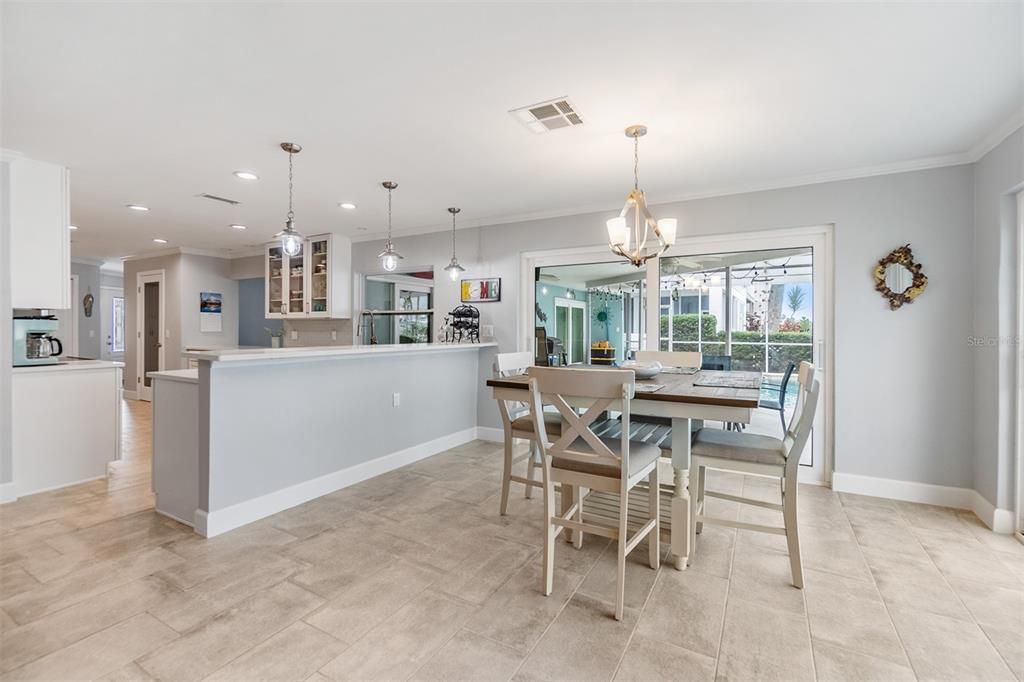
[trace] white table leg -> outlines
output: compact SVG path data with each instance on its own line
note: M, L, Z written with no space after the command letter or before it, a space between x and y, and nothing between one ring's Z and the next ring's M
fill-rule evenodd
M689 473L690 459L690 434L691 422L690 418L672 418L672 460L674 487L672 502L671 553L674 566L678 570L685 570L691 551L691 541L693 520L690 511Z

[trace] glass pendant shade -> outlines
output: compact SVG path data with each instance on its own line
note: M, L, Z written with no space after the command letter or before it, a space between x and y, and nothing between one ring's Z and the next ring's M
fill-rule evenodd
M625 250L629 248L630 234L626 221L624 217L616 217L607 221L607 228L610 244L622 246Z
M301 251L303 238L299 233L290 233L292 234L287 234L282 237L282 249L284 253L291 257L297 256Z
M670 247L676 243L677 226L677 219L673 218L664 218L657 221L658 230L661 236L662 242Z
M455 217L462 209L455 207L451 207L447 209L452 217L452 256L449 264L444 268L453 282L457 281L466 269L459 264L455 250L456 232Z

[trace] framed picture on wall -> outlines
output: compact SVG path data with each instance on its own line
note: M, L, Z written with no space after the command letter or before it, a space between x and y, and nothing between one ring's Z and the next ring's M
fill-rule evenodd
M483 279L465 279L461 280L461 302L468 302L477 303L486 302L500 302L501 282L500 278L485 278Z

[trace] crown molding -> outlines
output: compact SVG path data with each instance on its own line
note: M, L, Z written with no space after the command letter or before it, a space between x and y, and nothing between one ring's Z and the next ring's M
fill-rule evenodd
M1024 125L1024 107L1021 107L1002 123L980 139L969 151L967 155L972 163L978 161L991 151Z
M171 247L169 248L157 249L121 257L120 261L125 262L141 260L172 255L197 255L229 260L235 257L225 251L219 250L200 249L189 247Z
M93 266L102 267L105 261L102 259L97 258L81 257L74 256L71 258L71 262L74 263Z
M759 192L795 188L820 184L970 164L974 161L969 153L957 153L912 160L836 171L828 171L800 176L793 176L779 180L722 187L675 195L651 204L654 209L677 203ZM574 208L518 214L462 222L460 229L505 225L540 220L592 214L618 213L622 206L609 203L600 205L578 206ZM393 237L408 237L450 230L449 227L426 226L393 232ZM381 232L351 238L353 243L382 240Z
M0 148L0 162L10 162L25 158L23 153L13 150L5 148Z

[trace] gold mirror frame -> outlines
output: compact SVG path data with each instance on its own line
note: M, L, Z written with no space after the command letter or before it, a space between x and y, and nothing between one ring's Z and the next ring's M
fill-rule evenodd
M875 289L881 293L883 297L887 299L891 310L898 310L902 305L912 303L923 292L927 285L929 279L922 273L922 266L914 260L910 245L907 244L894 250L879 261L873 272L875 283ZM901 265L909 270L913 277L911 286L902 292L896 292L890 289L886 282L886 267L891 264Z

